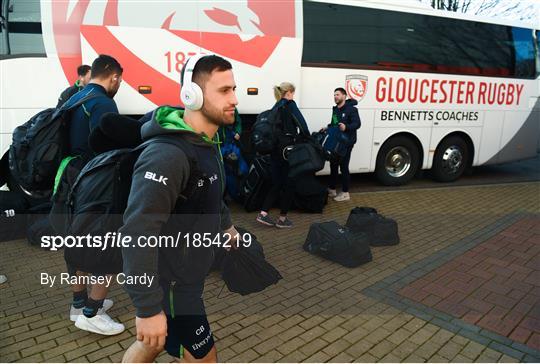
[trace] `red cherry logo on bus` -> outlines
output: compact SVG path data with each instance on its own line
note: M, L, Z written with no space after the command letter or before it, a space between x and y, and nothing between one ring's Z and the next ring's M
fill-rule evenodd
M226 58L257 67L262 67L271 55L283 37L295 37L295 7L294 0L247 0L231 2L216 2L215 7L193 2L160 2L158 6L152 2L135 3L128 0L107 0L105 4L101 1L91 0L70 0L68 1L52 1L52 23L56 50L66 78L71 82L74 78L76 68L82 61L80 37L81 33L96 53L113 55L124 67L123 80L134 88L140 85L153 85L153 94L143 95L156 104L178 103L179 84L149 65L125 46L110 32L107 26L119 26L161 28L207 52L219 54ZM209 26L220 31L192 31L180 30L186 21L181 16L188 13L196 15L199 20L206 21Z

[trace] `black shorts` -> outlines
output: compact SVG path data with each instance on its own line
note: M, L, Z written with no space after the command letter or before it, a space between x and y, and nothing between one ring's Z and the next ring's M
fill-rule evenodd
M214 345L214 339L207 319L205 315L197 315L177 316L173 317L167 314L167 334L165 346L165 350L172 356L179 358L183 358L183 353L186 349L195 359L200 359L207 355Z
M165 346L166 351L171 355L178 358L183 358L183 350L187 350L195 359L200 359L207 355L214 345L214 339L207 319L203 300L202 296L204 287L204 281L199 284L178 286L177 284L173 287L169 282L160 282L164 292L164 305L167 316L167 334Z

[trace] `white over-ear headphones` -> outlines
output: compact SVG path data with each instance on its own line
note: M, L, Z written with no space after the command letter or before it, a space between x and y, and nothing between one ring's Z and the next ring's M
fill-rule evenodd
M198 61L206 55L196 55L189 58L186 65L183 77L183 81L181 90L180 95L181 100L185 107L190 110L199 110L202 108L204 100L203 97L203 92L199 85L193 82L192 83L192 79L193 71Z

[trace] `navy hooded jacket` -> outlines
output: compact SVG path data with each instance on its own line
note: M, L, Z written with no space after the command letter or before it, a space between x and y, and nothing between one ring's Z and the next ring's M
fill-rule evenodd
M360 129L361 123L358 111L358 109L354 106L357 105L357 101L353 99L347 99L342 107L338 109L337 105L333 107L331 123L330 122L329 126L337 126L340 122L346 125L345 133L349 138L352 144L356 143L357 139L357 129Z

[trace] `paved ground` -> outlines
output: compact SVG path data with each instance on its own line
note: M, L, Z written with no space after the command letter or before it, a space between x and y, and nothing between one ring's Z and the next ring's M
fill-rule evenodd
M310 362L340 361L425 361L494 362L540 361L540 182L361 193L352 193L352 201L343 203L330 202L323 215L291 214L297 227L289 232L256 226L254 216L233 208L235 222L255 233L264 246L268 260L280 270L284 278L279 284L259 294L245 297L229 293L216 273L207 280L205 296L210 321L216 337L220 360L245 362L306 361ZM39 272L57 274L65 270L61 252L49 252L27 245L25 241L1 243L0 268L11 280L0 287L0 361L119 361L125 349L133 340L134 327L133 312L127 297L120 287L115 287L111 295L116 303L110 312L130 329L115 337L106 338L78 330L67 318L70 291L68 286L49 288L40 286ZM348 269L305 253L301 247L311 222L333 220L344 223L350 209L355 206L372 206L399 222L401 241L399 246L373 248L374 261L356 269ZM164 354L159 361L170 361Z
M540 152L536 158L515 162L497 165L492 165L475 167L462 176L459 180L449 183L442 183L433 181L429 171L423 171L409 183L403 186L395 187L382 186L377 180L373 173L367 174L353 174L351 181L351 190L355 192L400 190L404 190L422 188L440 188L460 186L482 185L493 184L540 181ZM328 177L321 177L325 179Z

